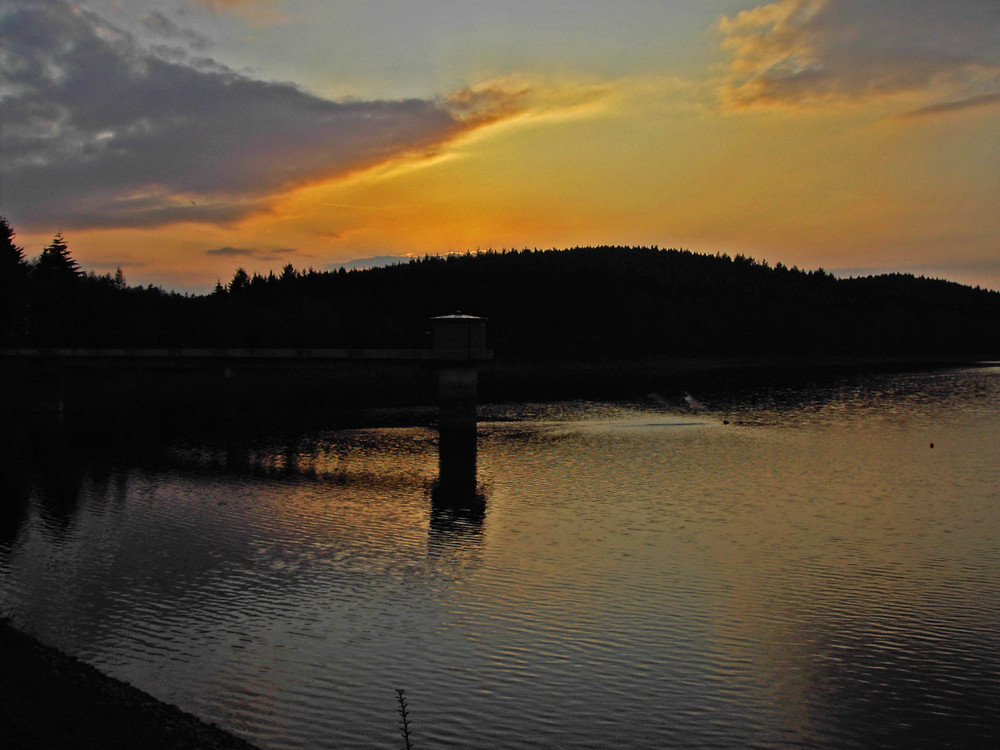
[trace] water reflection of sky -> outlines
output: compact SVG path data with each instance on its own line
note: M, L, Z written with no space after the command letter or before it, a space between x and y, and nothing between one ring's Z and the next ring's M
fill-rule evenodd
M7 477L23 502L0 539L0 606L17 624L158 695L273 747L395 747L394 688L405 687L426 746L621 746L991 747L999 731L1000 510L995 502L1000 442L997 370L856 378L774 392L720 393L691 389L703 408L689 409L678 393L630 403L486 406L481 431L480 475L487 498L485 509L445 507L430 500L436 469L434 433L423 426L312 433L289 442L245 441L238 466L227 466L233 447L217 441L173 441L150 466L94 459L67 438Z

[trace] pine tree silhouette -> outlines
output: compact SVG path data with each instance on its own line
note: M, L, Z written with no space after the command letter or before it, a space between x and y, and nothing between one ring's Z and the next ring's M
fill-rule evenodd
M71 254L61 232L57 232L52 241L42 252L39 257L35 269L36 278L58 282L74 281L82 276L81 268Z

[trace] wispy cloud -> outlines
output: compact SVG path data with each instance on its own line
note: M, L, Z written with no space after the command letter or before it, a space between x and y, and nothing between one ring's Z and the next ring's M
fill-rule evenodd
M844 267L830 270L837 278L847 278L896 273L906 273L918 276L955 280L966 277L972 278L977 277L996 278L1000 277L1000 259L970 259L953 258L946 262L900 263L870 266Z
M270 249L250 248L243 248L227 246L206 250L205 254L213 257L236 258L243 258L261 261L270 262L282 261L287 263L287 256L292 255L303 257L312 257L306 254L301 254L293 248L274 248Z
M0 33L4 40L4 55L0 57L4 212L21 226L145 227L180 222L230 223L266 207L271 197L291 189L415 155L430 154L461 134L517 113L519 92L493 87L467 90L446 98L391 101L333 101L314 96L293 85L257 80L215 62L162 56L87 7L60 0L38 0L0 12ZM166 18L150 15L145 23L167 36L184 33Z
M964 110L981 108L1000 105L1000 92L996 92L954 101L943 102L916 109L902 114L903 118L910 118L949 113Z
M212 256L237 257L253 257L257 255L257 251L244 248L237 248L229 246L222 247L208 250L207 249L206 254Z
M503 81L487 82L477 87L469 87L447 96L446 101L454 115L469 124L488 123L517 114L524 108L524 101L532 91L527 85L513 86Z
M118 268L135 270L146 268L150 265L146 262L137 260L129 256L120 256L122 257L104 258L97 258L89 259L87 263L88 270L93 270L97 272L103 272L112 271Z
M210 41L207 37L192 29L179 24L158 10L152 10L141 17L140 22L143 28L152 35L173 41L180 41L185 43L195 50L204 50L210 45Z
M953 0L947 4L934 0L780 0L719 19L718 26L722 48L731 55L721 93L724 104L733 108L780 105L795 106L874 99L913 93L973 99L989 96L1000 90L1000 50L995 43L1000 29L1000 4L993 0Z

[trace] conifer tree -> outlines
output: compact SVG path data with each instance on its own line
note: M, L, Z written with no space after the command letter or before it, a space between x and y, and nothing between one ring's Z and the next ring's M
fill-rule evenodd
M11 279L26 275L28 267L23 254L23 249L14 242L15 232L5 217L0 216L0 278Z
M251 280L248 274L244 268L240 267L235 273L228 287L229 292L233 294L237 294L245 291L250 288Z
M5 217L0 216L0 343L13 343L22 339L26 330L27 308L27 283L29 267L24 257L23 249L14 242L15 233Z
M52 241L42 252L38 259L35 269L36 276L41 279L59 282L74 281L83 276L79 265L69 252L68 245L63 237L61 232L57 232Z

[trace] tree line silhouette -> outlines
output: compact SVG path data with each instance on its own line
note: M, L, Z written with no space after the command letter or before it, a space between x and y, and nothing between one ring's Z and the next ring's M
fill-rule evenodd
M600 360L648 356L993 356L1000 352L1000 293L946 281L897 273L840 280L822 269L806 271L743 256L711 255L652 247L579 247L566 250L508 250L416 258L407 263L368 270L301 271L288 264L277 274L249 274L240 267L229 282L204 295L182 295L152 286L129 286L122 273L99 275L81 270L61 233L34 259L26 258L5 218L0 222L0 346L149 347L246 347L419 348L427 345L428 318L458 310L489 318L489 344L500 361Z

